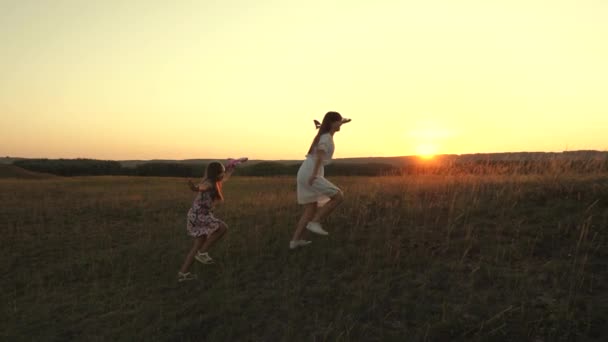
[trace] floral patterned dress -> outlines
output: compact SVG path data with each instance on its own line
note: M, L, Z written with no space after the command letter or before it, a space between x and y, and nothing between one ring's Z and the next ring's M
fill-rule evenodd
M192 206L187 215L187 233L191 236L195 238L203 236L208 236L217 231L224 222L213 215L213 196L216 192L213 190L210 190L201 192L196 196Z

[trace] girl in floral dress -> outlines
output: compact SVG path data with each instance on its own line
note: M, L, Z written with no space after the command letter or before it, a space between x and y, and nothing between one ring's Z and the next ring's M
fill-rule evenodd
M194 238L193 246L187 255L183 264L178 273L178 282L195 279L195 275L188 271L195 259L204 264L209 264L213 263L213 259L209 256L208 251L213 244L226 233L228 226L221 220L215 217L213 213L213 208L216 203L223 201L222 185L230 176L234 170L236 163L230 163L227 171L220 162L212 162L207 166L205 178L199 185L195 185L191 180L188 181L191 190L198 193L187 216L187 233Z

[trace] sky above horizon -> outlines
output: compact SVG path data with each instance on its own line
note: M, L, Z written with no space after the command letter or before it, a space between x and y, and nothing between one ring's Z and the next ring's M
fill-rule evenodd
M608 43L608 0L423 1L289 1L285 0L163 1L0 0L0 156L57 158L134 159L173 159L247 157L258 159L302 159L316 131L312 119L321 120L325 112L335 110L352 119L335 137L337 157L397 156L419 154L453 154L520 151L608 150Z

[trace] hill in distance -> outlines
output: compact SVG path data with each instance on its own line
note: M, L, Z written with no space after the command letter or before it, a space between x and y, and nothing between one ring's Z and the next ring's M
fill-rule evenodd
M16 179L43 179L56 178L57 176L50 174L38 172L29 171L14 165L0 163L0 179L9 179L7 178Z

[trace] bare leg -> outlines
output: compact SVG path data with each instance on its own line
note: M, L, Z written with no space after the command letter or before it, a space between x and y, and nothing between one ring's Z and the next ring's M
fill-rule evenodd
M194 260L194 258L199 249L204 243L206 239L204 235L201 237L195 238L193 245L191 249L187 255L183 264L180 270L180 272L185 273L187 273L192 264Z
M344 196L341 191L329 199L331 200L318 210L317 210L314 216L311 221L316 222L320 222L326 218L337 206L343 202Z
M214 232L209 236L207 238L205 242L200 248L200 252L203 253L207 252L212 245L227 232L227 227L225 224L221 224L219 229Z
M317 203L304 204L304 211L297 225L292 238L292 241L296 241L300 239L303 231L307 224L314 216L317 210Z

